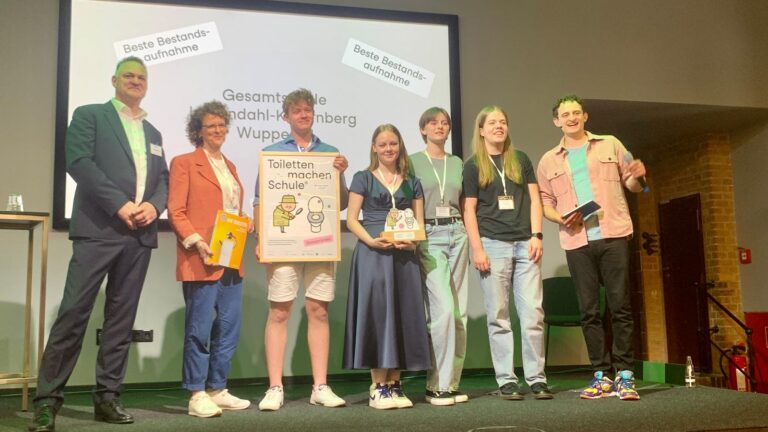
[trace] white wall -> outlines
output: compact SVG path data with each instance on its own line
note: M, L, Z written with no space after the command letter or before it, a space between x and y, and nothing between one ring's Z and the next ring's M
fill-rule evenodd
M549 118L550 106L560 94L575 92L586 98L756 107L768 107L768 89L763 75L768 66L767 37L768 3L761 0L655 0L641 1L589 0L585 2L522 0L388 0L387 9L459 14L462 96L465 154L470 155L470 132L476 112L484 105L499 104L508 109L512 139L536 161L559 137ZM3 0L0 4L0 58L3 64L0 86L0 130L4 131L2 150L4 168L0 173L0 199L12 192L23 193L26 210L51 211L54 134L58 9L56 0ZM139 344L132 350L127 382L179 381L183 309L179 283L174 281L174 238L165 232L152 260L135 328L155 330L155 344ZM5 284L0 293L0 370L15 369L19 364L23 278L24 234L0 232L0 242L6 251L0 265ZM263 329L267 309L263 270L248 260L242 338L233 367L232 377L264 376ZM47 318L50 327L60 300L71 247L64 232L51 234ZM346 259L338 266L338 297L331 307L332 332L331 373L340 373L348 257L354 241L348 234L344 241ZM471 343L467 367L490 367L480 291L474 281L470 291ZM555 333L549 365L587 363L578 328ZM309 375L302 316L296 315L292 323L289 349L294 353L286 359L286 375ZM102 314L96 310L81 358L70 383L91 384L95 359L94 332ZM567 272L553 225L545 223L544 277ZM379 7L381 2L374 0L317 0L321 4ZM737 190L737 211L740 217L753 211ZM739 228L739 238L752 238L752 232ZM764 146L765 132L759 141L752 141L756 147ZM745 284L745 289L758 289L758 284ZM745 291L745 301L754 297ZM101 296L96 307L104 304Z
M768 230L765 225L768 220L768 194L766 190L765 172L768 165L768 123L743 131L734 137L734 150L732 154L732 163L734 174L734 189L736 208L736 224L738 232L738 243L740 247L750 248L752 252L752 263L740 265L743 308L745 312L768 312L768 249Z

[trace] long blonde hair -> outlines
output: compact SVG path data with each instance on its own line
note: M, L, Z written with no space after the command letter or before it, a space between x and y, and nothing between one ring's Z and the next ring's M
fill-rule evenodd
M473 140L474 154L479 174L479 184L482 189L486 188L493 182L496 175L496 168L492 165L488 151L485 145L485 139L481 136L480 131L484 124L488 115L494 112L501 112L508 123L508 114L499 106L491 105L483 108L479 113L476 119ZM515 183L522 184L522 176L519 161L514 147L508 133L503 148L502 159L505 172L505 176Z
M409 168L408 155L400 132L393 124L382 124L375 129L372 136L370 155L370 163L368 170L372 171L378 168L379 164L378 155L372 150L376 139L382 132L391 132L398 138L399 147L398 158L396 162L396 170L405 180L409 175Z

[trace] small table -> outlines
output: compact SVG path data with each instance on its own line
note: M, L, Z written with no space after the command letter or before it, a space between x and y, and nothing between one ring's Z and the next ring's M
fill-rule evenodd
M16 212L0 211L0 229L15 230L28 230L27 275L24 330L23 370L21 373L0 373L0 384L22 384L22 410L27 412L29 403L29 383L36 382L37 377L30 374L31 323L32 317L32 287L33 265L34 231L37 226L41 224L42 232L42 243L40 267L40 290L39 295L37 364L39 365L44 351L46 287L49 221L49 213L37 212Z

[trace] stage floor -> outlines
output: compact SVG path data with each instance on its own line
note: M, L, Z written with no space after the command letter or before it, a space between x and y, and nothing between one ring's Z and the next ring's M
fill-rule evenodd
M642 400L630 402L611 398L592 401L580 400L577 392L589 382L590 372L581 370L550 373L548 379L556 398L552 400L534 400L529 394L524 401L504 401L491 394L497 388L493 376L484 373L467 374L462 381L462 389L470 395L470 402L448 407L434 407L424 401L424 378L415 377L404 380L405 391L415 404L413 409L378 411L367 406L367 382L347 379L330 381L334 390L348 401L348 407L332 409L309 405L310 384L286 385L286 405L278 412L260 412L256 406L265 391L263 380L240 380L229 389L234 395L250 399L255 403L247 410L226 413L220 418L198 419L187 415L188 392L178 389L128 389L122 397L124 404L137 420L133 425L110 425L93 421L90 392L70 392L57 418L57 431L91 431L112 430L124 432L137 431L309 431L313 432L382 431L438 431L442 432L491 431L582 431L591 432L626 431L768 431L768 395L745 393L705 387L688 388L642 381L636 383ZM20 411L20 395L6 394L0 397L0 430L26 430L32 413Z

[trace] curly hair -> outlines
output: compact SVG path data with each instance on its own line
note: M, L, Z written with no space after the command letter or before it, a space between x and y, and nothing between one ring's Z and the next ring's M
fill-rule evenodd
M287 95L283 101L282 106L283 114L287 114L291 106L298 103L302 101L307 103L313 109L316 102L315 98L311 91L305 88L300 88L293 91Z
M579 104L585 113L585 108L583 100L577 95L572 94L568 95L562 97L558 99L555 105L553 106L552 111L553 118L558 118L559 114L559 108L563 103L570 102L574 102Z
M226 126L229 126L231 118L230 113L226 105L218 101L215 100L205 103L191 110L187 118L186 132L189 140L196 148L202 145L202 137L201 135L203 118L207 114L219 117L223 119Z

